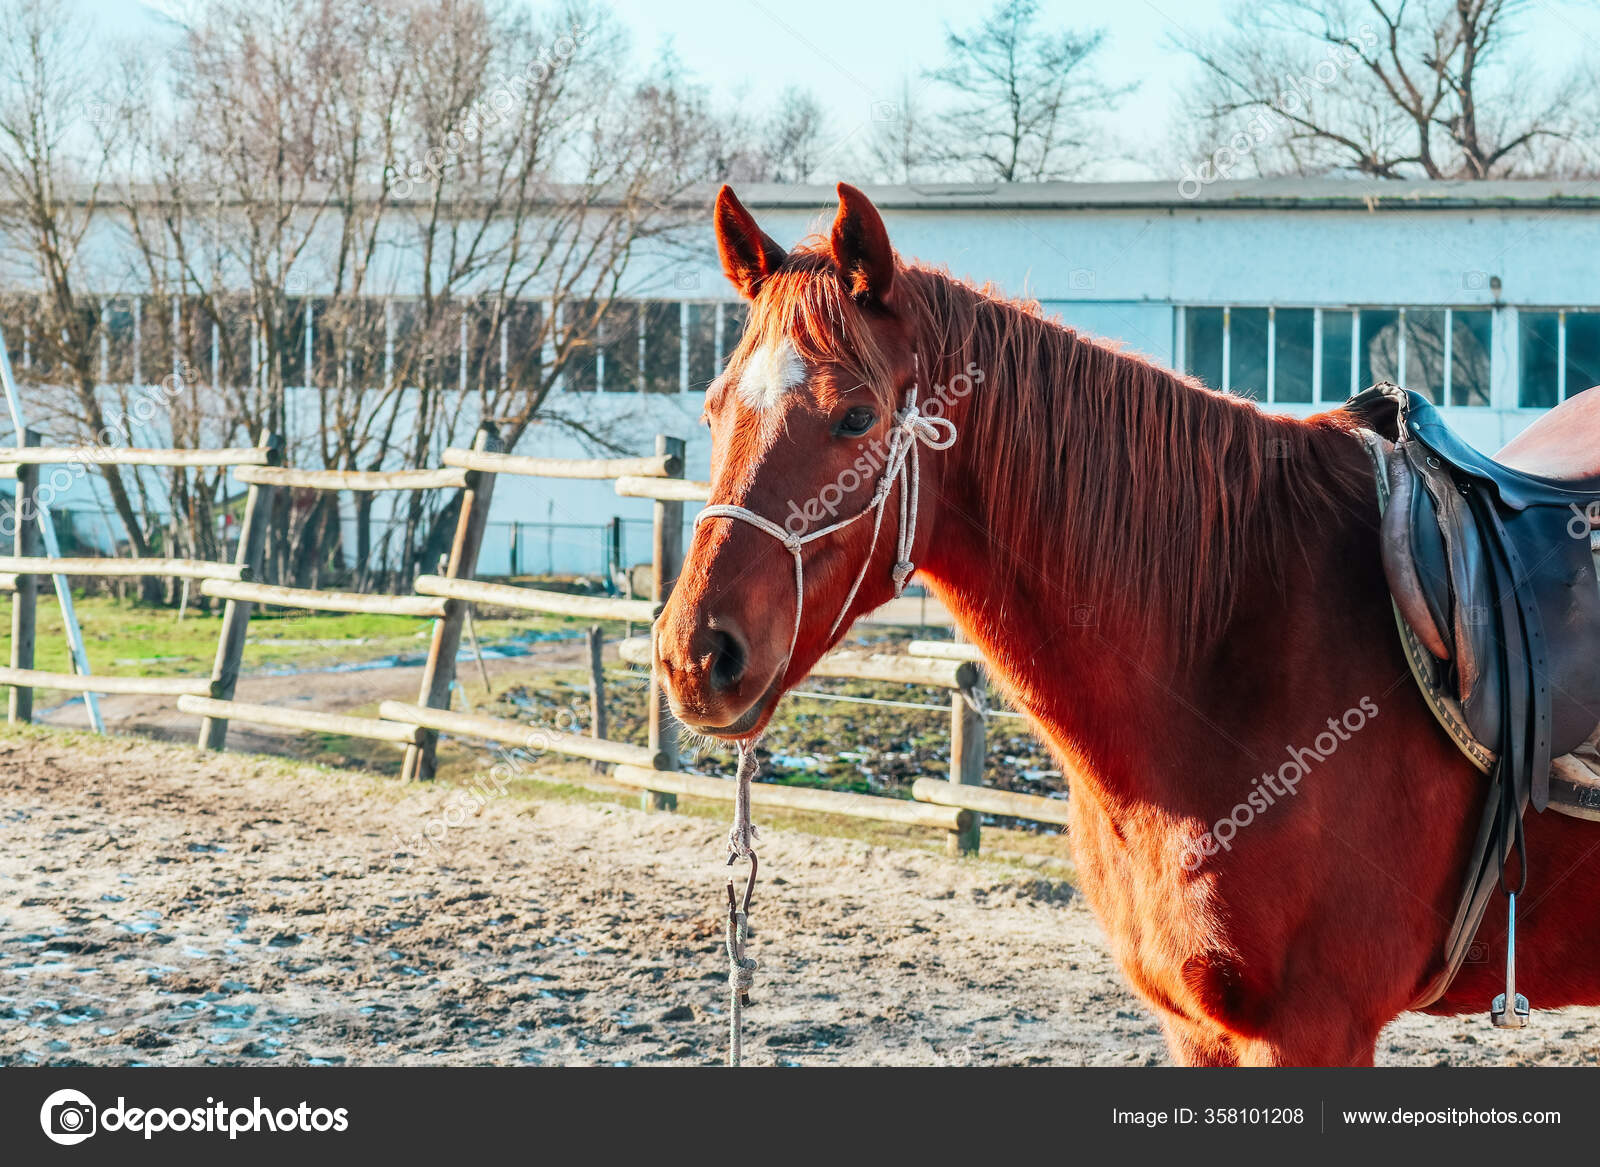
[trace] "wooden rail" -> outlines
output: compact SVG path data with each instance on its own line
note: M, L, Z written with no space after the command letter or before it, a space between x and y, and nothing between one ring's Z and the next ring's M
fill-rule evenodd
M369 613L442 619L449 611L448 601L420 596L396 596L320 590L214 579L205 579L201 585L201 593L217 598L295 609L356 613Z
M615 491L618 496L651 499L659 501L704 502L710 498L710 483L679 479L665 479L630 475L616 478Z
M830 678L871 680L959 689L969 688L977 683L979 676L977 666L970 662L935 660L895 654L871 654L836 650L825 655L812 670L812 675Z
M395 701L385 701L380 704L379 716L391 722L404 722L418 727L517 746L532 752L551 751L601 762L653 768L660 759L647 748L583 736L500 718L462 713Z
M751 805L871 819L960 833L970 825L973 812L961 808L876 796L755 782L751 788ZM613 770L612 779L620 784L646 790L726 801L735 799L737 784L734 780L623 765Z
M895 654L871 654L837 650L823 656L812 669L810 676L837 679L858 679L930 686L954 690L969 688L978 682L979 672L973 662L924 659ZM620 657L628 663L650 668L653 653L650 638L635 637L621 641L618 647Z
M908 654L915 657L981 663L984 659L981 652L976 645L962 642L922 640L912 640L907 647Z
M270 452L262 447L209 450L136 448L107 446L55 448L42 447L7 449L4 456L7 463L41 465L72 464L94 465L105 464L182 467L266 466L269 462Z
M610 597L576 595L562 592L424 574L415 580L415 589L421 596L432 596L593 620L597 619L648 623L654 618L655 604L645 600L629 600Z
M322 732L405 745L414 744L420 731L416 726L366 717L329 713L303 708L289 708L194 696L180 696L177 707L182 712L207 718L240 721L308 733Z
M13 573L0 573L0 592L14 592L16 589L18 576Z
M21 574L122 577L146 576L171 578L243 580L245 571L238 565L179 559L147 559L104 557L64 558L0 556L0 573Z
M239 481L246 484L332 491L374 492L463 488L467 485L467 472L460 469L418 469L387 471L320 470L265 466L244 466L234 470L233 475Z
M2 667L0 671L0 685L20 689L51 689L72 692L91 692L99 694L144 695L175 697L186 695L204 695L210 692L210 678L160 677L136 677L101 675L84 676L43 671L29 668Z
M914 781L912 789L913 799L939 805L960 807L981 813L1062 825L1068 824L1068 802L1062 800L995 789L988 787L925 778Z
M554 459L453 448L444 450L441 460L445 466L468 470L536 477L572 479L611 479L631 476L660 478L671 477L681 471L681 460L669 455L645 457L602 459Z

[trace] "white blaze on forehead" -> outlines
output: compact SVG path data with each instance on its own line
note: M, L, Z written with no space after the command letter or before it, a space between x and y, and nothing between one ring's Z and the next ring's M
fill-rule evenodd
M763 345L752 354L739 380L738 393L747 406L753 409L764 410L777 406L786 394L803 383L805 379L805 365L788 338L775 345Z

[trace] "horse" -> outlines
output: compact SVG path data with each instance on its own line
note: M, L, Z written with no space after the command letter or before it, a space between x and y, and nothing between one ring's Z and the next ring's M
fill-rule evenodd
M1482 804L1484 779L1433 721L1403 658L1380 558L1374 471L1347 410L1285 418L1046 318L1040 307L896 255L879 212L861 191L842 183L832 229L783 249L724 186L713 216L722 269L750 307L744 335L704 401L712 444L711 505L698 521L680 575L658 620L654 665L675 716L690 733L749 744L764 730L778 702L859 617L893 597L913 569L984 656L992 677L1058 757L1070 788L1069 829L1080 885L1126 978L1158 1018L1177 1064L1371 1066L1381 1029L1408 1009L1448 1015L1483 1009L1503 985L1504 916L1491 910L1449 989L1429 1003ZM1600 919L1585 893L1600 876L1600 835L1579 820L1544 813L1527 821L1528 878L1517 923L1521 986L1540 1008L1600 1003Z

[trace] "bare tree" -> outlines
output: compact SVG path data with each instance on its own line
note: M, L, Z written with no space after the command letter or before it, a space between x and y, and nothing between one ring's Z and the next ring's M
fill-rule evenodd
M132 143L121 202L143 268L139 282L181 300L196 337L219 351L211 430L291 433L294 458L345 470L429 465L478 418L495 418L513 445L536 419L561 424L604 446L590 419L549 409L548 394L625 334L632 285L650 279L638 256L644 242L664 266L695 211L683 202L689 185L713 178L726 143L699 93L666 68L641 77L631 68L624 34L605 13L574 1L537 15L499 1L225 0L200 13L165 83L173 101L149 101L150 77L130 81L125 123ZM309 584L332 564L343 526L337 497L329 493L281 518L279 575ZM420 491L404 500L399 533L403 574L430 567L452 528L454 503ZM370 498L356 499L355 560L364 566L374 559Z
M811 91L790 85L782 92L763 129L758 150L767 182L804 183L811 181L825 151L827 134L826 117L819 101Z
M1072 177L1091 163L1095 146L1094 115L1114 108L1132 87L1108 87L1093 71L1093 59L1104 43L1104 32L1042 29L1037 0L1000 0L977 25L966 31L946 30L947 63L928 75L949 90L951 105L941 118L943 159L978 179L1040 181Z
M75 15L59 0L16 0L0 8L0 228L17 246L7 257L30 292L14 305L24 318L5 320L9 344L18 345L25 338L29 348L28 377L53 389L43 400L53 419L92 441L127 444L121 421L108 415L98 389L101 316L89 262L86 242L100 212L113 146L88 39ZM102 469L110 498L135 556L151 552L151 535L120 468L108 465Z
M923 105L920 91L907 76L901 80L895 102L877 102L872 109L872 132L866 148L869 163L881 180L893 183L911 183L936 178L941 153L934 126Z
M1575 75L1551 82L1540 76L1532 61L1513 54L1518 19L1528 7L1522 0L1268 0L1233 12L1230 30L1203 42L1183 44L1205 71L1190 100L1195 115L1197 158L1223 150L1230 170L1236 160L1255 173L1307 173L1342 170L1379 178L1477 179L1547 175L1583 167L1580 152L1586 137L1592 140L1590 90Z

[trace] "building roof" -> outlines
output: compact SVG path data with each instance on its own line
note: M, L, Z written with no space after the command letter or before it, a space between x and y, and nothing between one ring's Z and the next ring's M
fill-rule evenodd
M863 190L882 208L901 210L990 209L1003 210L1087 210L1180 208L1231 209L1453 210L1489 208L1567 208L1600 210L1600 179L1555 180L1421 181L1324 178L1272 178L1243 181L1183 182L1176 180L1106 183L1066 182L1022 183L943 183L863 186ZM741 201L751 207L805 209L837 204L832 185L734 184Z
M1600 179L1450 181L1414 181L1342 178L1277 178L1203 183L1190 179L1107 183L1098 182L863 184L862 188L879 207L896 210L1072 210L1166 209L1247 210L1270 209L1402 211L1504 208L1600 210ZM753 208L831 211L838 203L834 184L735 183L740 201ZM688 185L674 201L682 207L711 207L719 184ZM308 183L299 198L307 206L332 205L343 196L321 183ZM450 209L487 205L488 195L455 186L444 203ZM167 195L162 189L139 183L131 191L138 201L158 205ZM124 193L102 188L94 196L103 210L116 211ZM552 202L575 196L580 188L554 185L545 189ZM358 189L357 201L376 202L382 192L380 186L369 184ZM394 201L394 210L427 209L425 199ZM226 189L215 200L218 205L236 205L236 193ZM73 189L70 196L83 205L91 195L87 189ZM612 202L604 192L588 199L603 206Z

